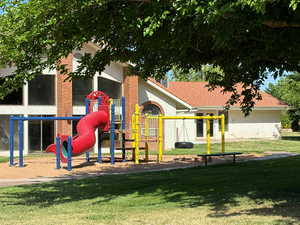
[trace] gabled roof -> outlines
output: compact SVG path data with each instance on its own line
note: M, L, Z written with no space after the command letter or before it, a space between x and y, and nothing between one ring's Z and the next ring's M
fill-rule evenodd
M148 78L147 81L148 84L159 91L163 93L172 99L176 102L177 102L185 107L189 108L190 110L192 107L192 105L191 105L186 101L174 92L168 88L167 88L152 78Z
M196 108L205 107L223 107L232 94L229 93L222 93L221 88L217 88L213 91L209 91L207 86L208 82L174 82L170 81L169 84L168 90L173 93L176 93L177 96L194 107ZM255 108L260 108L258 107L267 108L286 108L287 106L286 104L280 101L276 98L262 91L260 92L263 100L256 101ZM240 91L242 90L241 85L236 88Z

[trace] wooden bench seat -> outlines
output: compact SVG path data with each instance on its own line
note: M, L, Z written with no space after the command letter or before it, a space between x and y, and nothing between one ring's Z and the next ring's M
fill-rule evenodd
M233 157L233 163L237 162L236 161L236 155L240 155L244 153L238 152L227 152L223 153L219 153L205 154L199 154L196 156L203 157L205 162L205 166L207 166L207 162L208 162L207 158L209 157L218 156L223 156L232 155Z

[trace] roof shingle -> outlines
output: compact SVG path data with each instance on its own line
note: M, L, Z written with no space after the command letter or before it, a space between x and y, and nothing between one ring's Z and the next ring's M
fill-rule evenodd
M217 107L224 106L231 95L231 93L221 93L222 88L217 88L213 91L209 91L207 86L208 82L174 82L170 81L168 89L178 97L194 107L213 107L213 106ZM260 91L263 100L256 101L255 107L283 107L288 106L276 98L262 91ZM238 90L241 91L241 87L237 87Z

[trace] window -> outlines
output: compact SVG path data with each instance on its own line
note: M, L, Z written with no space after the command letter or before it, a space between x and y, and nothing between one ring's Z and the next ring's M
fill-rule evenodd
M72 93L73 105L85 105L85 98L93 89L93 84L92 79L85 80L77 78L72 80Z
M214 120L209 120L210 124L210 136L213 137L214 135ZM207 113L208 116L214 116L214 114L212 113Z
M8 151L9 149L9 120L10 116L8 115L1 115L0 118L0 152L3 151ZM14 121L14 148L17 149L18 149L19 138L18 135L18 122L16 121Z
M115 99L120 99L121 95L121 84L118 82L113 81L105 78L99 77L98 78L98 90L102 91L103 92L109 96L110 98Z
M54 137L54 121L52 120L29 120L28 122L29 142L29 150L32 151L42 151L46 149L48 145L52 144L55 142ZM44 117L49 117L49 115L47 116L41 115ZM37 116L35 115L30 115L33 116Z
M80 120L72 120L72 136L76 136L77 134L77 125L79 121ZM84 115L72 115L75 117L82 117L86 115Z
M228 131L228 118L229 120L228 115L228 111L226 110L221 110L223 111L219 111L218 114L219 115L220 115L224 114L225 118L225 131ZM221 131L221 120L219 120L219 131Z
M16 90L7 95L3 100L0 100L0 104L7 105L22 105L23 103L23 88L20 88ZM4 80L2 79L4 78L0 79L0 85L3 84Z
M154 115L158 115L161 114L161 110L160 109L157 105L153 104L145 104L142 112L144 114Z
M200 119L196 120L196 133L197 137L201 137L205 136L203 134L203 130L204 126L203 119ZM196 116L203 116L203 113L197 113Z
M51 75L40 75L33 79L33 80L29 81L28 87L29 91L28 96L28 101L29 105L54 105L55 103L55 76Z

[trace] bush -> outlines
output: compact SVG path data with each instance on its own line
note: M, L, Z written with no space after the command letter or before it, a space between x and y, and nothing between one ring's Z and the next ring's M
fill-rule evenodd
M290 117L288 114L289 113L284 112L286 113L282 113L281 115L281 119L280 117L281 121L281 127L284 129L289 129L291 128L291 124L292 120L291 122Z

